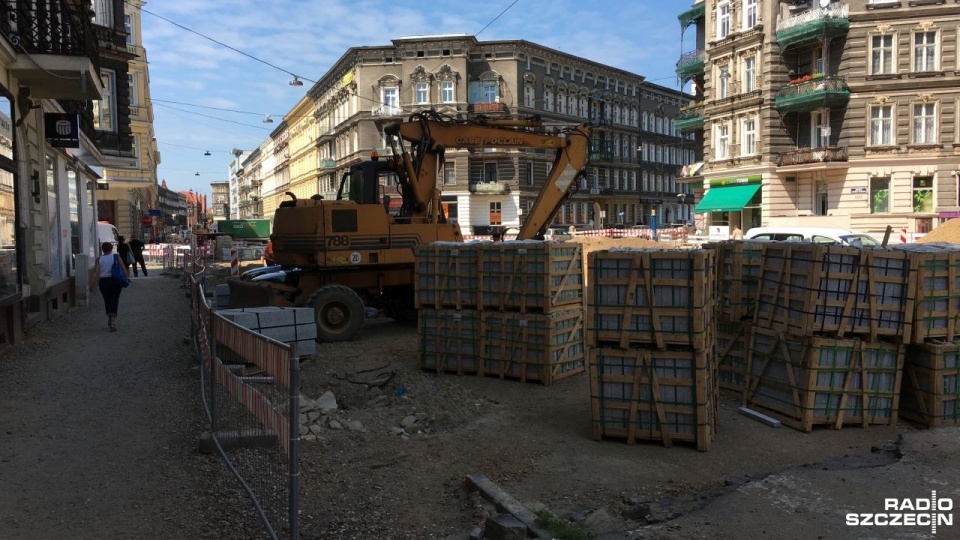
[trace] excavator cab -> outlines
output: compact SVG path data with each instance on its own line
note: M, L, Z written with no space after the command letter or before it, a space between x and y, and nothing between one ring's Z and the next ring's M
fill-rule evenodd
M381 186L389 184L390 177L396 177L396 172L392 163L388 161L371 160L362 162L351 166L348 172L342 177L336 200L350 200L360 204L380 204Z

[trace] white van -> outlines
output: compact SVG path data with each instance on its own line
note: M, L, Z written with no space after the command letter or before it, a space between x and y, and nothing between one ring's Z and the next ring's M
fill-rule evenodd
M868 234L844 229L836 228L793 226L780 226L778 227L758 227L752 228L744 234L744 240L765 240L803 242L810 242L822 244L838 244L859 247L878 246L882 243Z
M97 243L96 250L99 254L100 246L105 242L111 242L114 246L115 250L118 243L119 234L116 227L108 222L102 221L97 223Z

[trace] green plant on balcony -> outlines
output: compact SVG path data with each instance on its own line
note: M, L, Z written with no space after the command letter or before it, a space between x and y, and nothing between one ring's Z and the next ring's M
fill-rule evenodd
M686 106L680 108L680 112L686 112L697 109L701 108L705 105L703 101L699 101Z

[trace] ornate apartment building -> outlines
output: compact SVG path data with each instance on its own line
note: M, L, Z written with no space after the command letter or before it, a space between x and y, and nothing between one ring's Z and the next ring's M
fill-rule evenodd
M702 145L704 161L679 180L694 187L698 195L697 213L708 223L749 228L762 225L799 224L834 226L880 233L888 226L922 234L943 220L960 216L960 127L958 121L960 69L956 56L958 5L940 0L820 0L804 1L744 0L708 0L696 3L679 17L686 51L677 63L677 75L692 84L697 97L678 117L679 128Z
M660 223L691 219L692 197L687 198L687 187L675 184L676 173L698 155L692 138L683 138L672 120L690 96L645 81L638 75L521 40L483 42L463 34L394 39L391 45L350 48L285 116L275 132L243 163L246 200L265 217L271 217L287 191L302 199L317 194L334 199L342 175L350 165L369 159L372 152L388 153L383 126L404 119L414 111L432 109L459 119L478 113L489 115L540 115L547 124L593 123L591 159L587 176L555 220L558 225L593 226L647 222L655 213ZM448 149L445 155L442 201L448 217L458 220L465 234L485 234L493 225L519 226L547 175L553 156L543 151L490 148L481 150Z

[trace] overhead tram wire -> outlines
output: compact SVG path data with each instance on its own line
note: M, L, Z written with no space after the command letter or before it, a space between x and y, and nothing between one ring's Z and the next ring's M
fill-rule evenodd
M182 109L161 103L156 103L156 105L188 114L191 114L220 121L263 130L272 131L272 129L254 125L246 124L242 122L235 121L201 113Z

